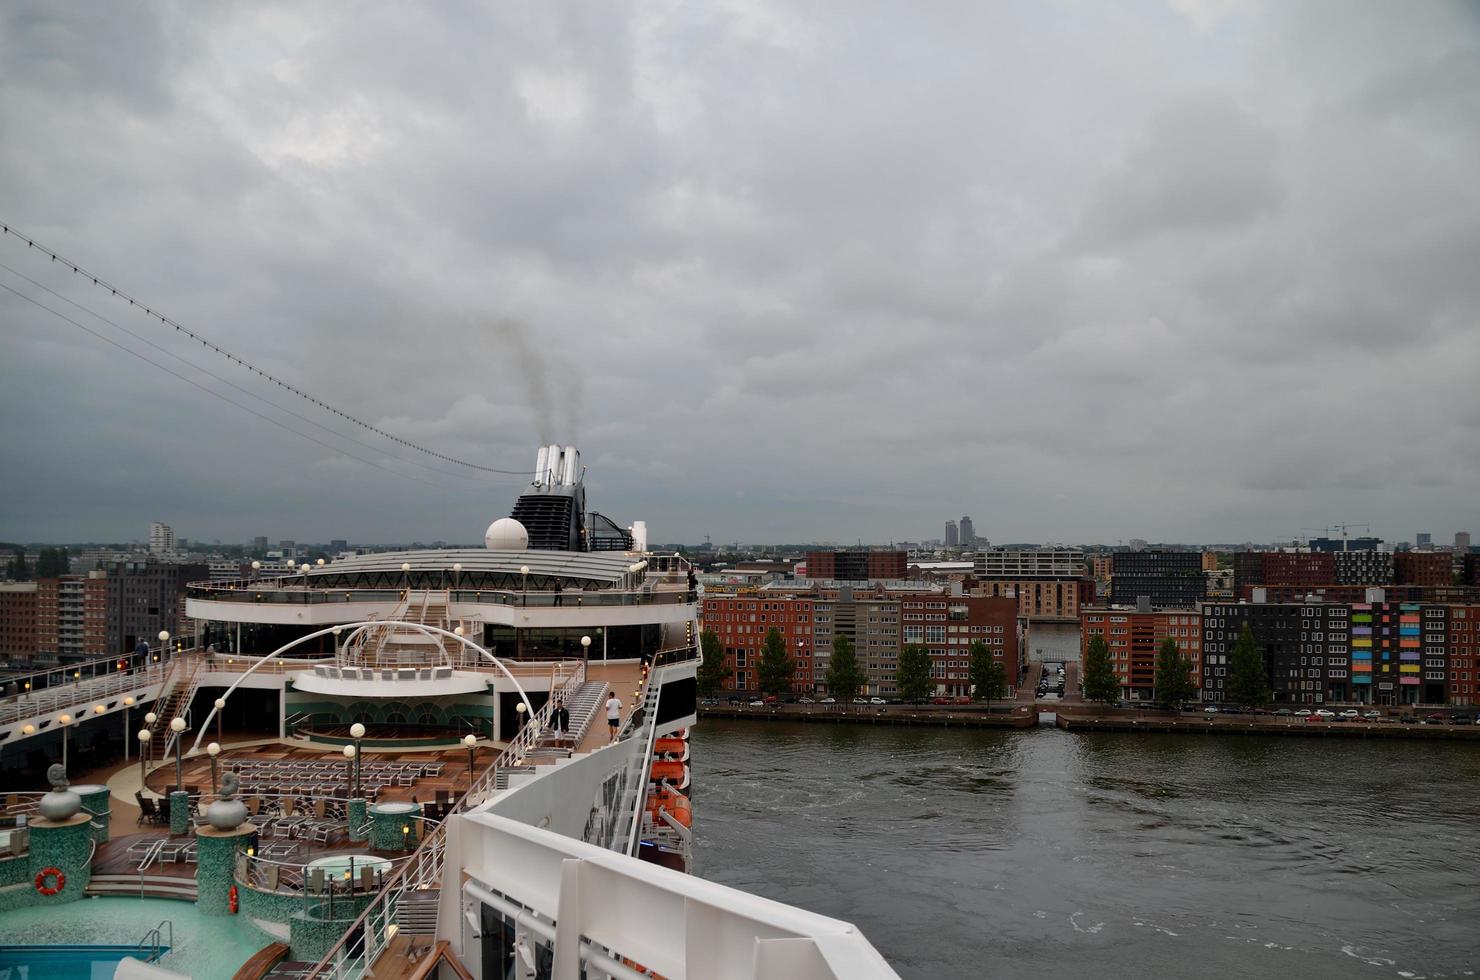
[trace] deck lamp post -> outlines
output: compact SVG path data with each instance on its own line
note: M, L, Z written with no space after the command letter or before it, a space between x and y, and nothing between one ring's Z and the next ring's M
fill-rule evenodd
M206 750L210 758L211 768L211 776L212 794L215 795L218 791L217 764L217 758L221 750L221 746L216 742L212 742L207 745Z
M350 788L350 799L357 799L357 781L354 777L358 767L358 752L356 744L346 744L343 748L342 752L346 759L347 773L347 782Z
M515 705L518 718L518 728L521 732L526 722L525 716L526 712L526 706L521 702Z
M222 740L222 715L226 706L226 702L224 698L219 698L214 701L214 707L216 711L216 715L218 732L218 742Z
M141 788L146 788L144 782L146 775L146 758L148 745L152 737L152 732L147 728L141 728L138 732L136 737L140 744L139 758L141 774Z
M124 714L125 718L123 730L124 735L125 761L129 761L130 755L130 748L127 736L129 726L129 719L132 707L136 702L135 698L131 695L123 697Z
M168 642L170 638L170 633L166 630L161 630L158 634L158 639L163 650L167 655L169 652L169 647Z
M589 651L592 640L589 635L583 635L580 640L583 653L583 660L589 661Z
M403 562L401 568L404 578L405 591L409 597L409 575L411 568L410 562Z
M523 565L519 568L522 579L522 604L527 606L527 580L530 570L527 565Z
M262 565L260 560L253 560L251 566L253 573L252 578L254 582L259 575Z
M68 745L68 729L73 719L71 715L63 713L59 716L57 720L62 729L63 739L62 765L65 772L67 767Z
M354 741L353 748L354 770L353 789L355 798L360 798L361 782L361 772L360 751L361 741L366 733L366 728L361 722L354 722L350 728L350 734Z
M454 563L452 569L454 574L453 581L454 582L453 587L455 591L459 588L460 580L460 574L462 570L462 566L461 563Z
M463 745L467 748L469 761L468 771L469 785L469 793L472 790L474 777L475 756L477 739L475 735L470 733L462 739ZM522 709L522 703L519 707Z
M158 718L157 714L151 711L146 713L145 718L146 726L145 731L151 731L151 739L152 737L152 726L157 722ZM141 746L141 754L148 747L147 744ZM148 739L141 739L141 743L147 743ZM144 760L141 757L141 766Z
M170 730L175 733L176 790L183 790L182 761L180 748L182 740L181 736L187 726L183 717L176 717L170 723Z

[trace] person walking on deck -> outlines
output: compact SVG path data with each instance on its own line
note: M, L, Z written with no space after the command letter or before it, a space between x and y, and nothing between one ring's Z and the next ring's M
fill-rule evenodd
M615 741L618 733L622 704L619 698L614 692L606 702L607 719L609 728L609 741Z

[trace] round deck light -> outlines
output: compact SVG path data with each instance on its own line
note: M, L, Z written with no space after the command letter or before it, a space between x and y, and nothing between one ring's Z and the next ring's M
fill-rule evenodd
M216 742L212 742L207 745L206 750L209 756L214 758L220 754L221 746Z
M165 630L161 630L158 634L159 641L163 644L167 643L170 637L169 631Z
M136 702L134 697L130 695L131 696L126 696L123 700L124 706L132 707Z
M403 562L400 569L404 572L409 572L411 568L411 564L407 562Z
M70 725L73 719L71 715L63 713L65 714L60 715L57 720L59 724L64 727Z
M137 734L137 739L141 744L148 743L152 738L152 733L148 728L143 728Z
M224 698L219 698L214 701L214 707L219 711L224 709L226 705L226 702Z
M262 566L261 560L254 560L251 564L252 570L260 570Z
M22 729L23 734L28 735L34 734L36 730L34 724L25 724Z
M170 727L172 731L178 734L184 731L186 727L186 723L184 719L180 717L175 717L170 723Z
M345 757L352 760L357 755L357 747L353 744L346 744L343 748L342 752Z
M465 630L463 626L459 625L454 628L454 634L460 637L465 634Z
M102 704L98 704L94 706L94 713L100 715L106 712L106 707Z
M324 558L318 558L316 561L316 565L322 567L326 563Z
M461 572L462 568L462 565L459 561L458 563L454 563L453 568L453 572Z
M153 725L158 719L157 714L153 712L147 712L145 718L146 724Z
M366 732L366 728L362 723L356 722L350 728L350 733L352 737L356 739L363 738Z
M468 748L471 749L475 747L477 742L476 736L472 734L467 734L462 740L463 745Z

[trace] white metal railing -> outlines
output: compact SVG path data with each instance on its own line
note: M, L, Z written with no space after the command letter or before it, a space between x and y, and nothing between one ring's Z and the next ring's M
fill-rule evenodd
M86 708L110 696L151 686L159 682L165 675L172 663L152 665L145 669L108 675L91 680L85 680L13 696L0 703L0 724L14 723L24 719L57 714L73 709Z
M488 812L477 812L461 819L458 853L449 855L449 873L443 888L461 887L466 909L486 904L514 922L517 943L545 946L554 955L550 975L557 980L573 980L586 971L624 978L647 976L631 964L667 978L701 977L722 980L786 977L790 980L885 980L898 976L854 925L670 870ZM476 956L472 929L465 927L459 936L444 936L465 959Z

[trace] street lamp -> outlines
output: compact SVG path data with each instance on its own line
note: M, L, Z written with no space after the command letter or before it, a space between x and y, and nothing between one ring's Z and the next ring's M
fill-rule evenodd
M404 562L401 564L401 568L404 578L405 590L409 595L409 574L411 567L410 562Z
M169 651L168 642L170 638L170 633L166 630L161 630L158 634L158 639L164 652L168 654Z
M253 560L251 566L253 573L252 579L255 580L258 576L262 567L262 564L260 560Z
M140 745L139 757L141 774L141 788L146 788L144 782L146 775L146 758L148 745L152 737L152 732L147 728L141 728L136 735Z
M527 606L527 578L530 570L527 565L521 565L520 570L522 578L522 604Z
M57 720L63 731L63 742L62 765L65 773L67 764L68 728L73 720L71 715L65 713L59 716Z
M218 741L222 740L222 717L226 703L225 698L219 698L214 701L214 707L216 711L216 715L218 732Z
M170 723L170 730L174 732L176 772L176 790L183 790L182 761L180 747L182 741L181 736L187 726L183 717L176 717Z
M211 776L212 794L215 795L218 791L217 766L217 758L221 750L221 746L216 742L212 742L207 745L206 751L210 757L211 767Z
M357 746L353 744L346 744L342 750L345 757L348 771L351 799L359 798L355 792L355 785L357 781L354 776L358 768L357 762L358 756Z
M592 641L590 635L583 635L580 640L583 652L583 659L589 661L589 649Z
M468 772L469 776L469 792L472 789L474 776L475 756L477 740L476 736L470 733L462 739L463 745L467 748L469 760ZM518 708L522 711L524 705L520 704Z
M360 777L361 765L359 757L361 740L366 735L366 728L361 722L356 722L351 725L350 734L354 741L353 747L355 750L354 783L353 787L355 798L359 798L361 781Z
M459 589L460 574L462 570L462 563L455 563L452 567L454 574L454 590Z

